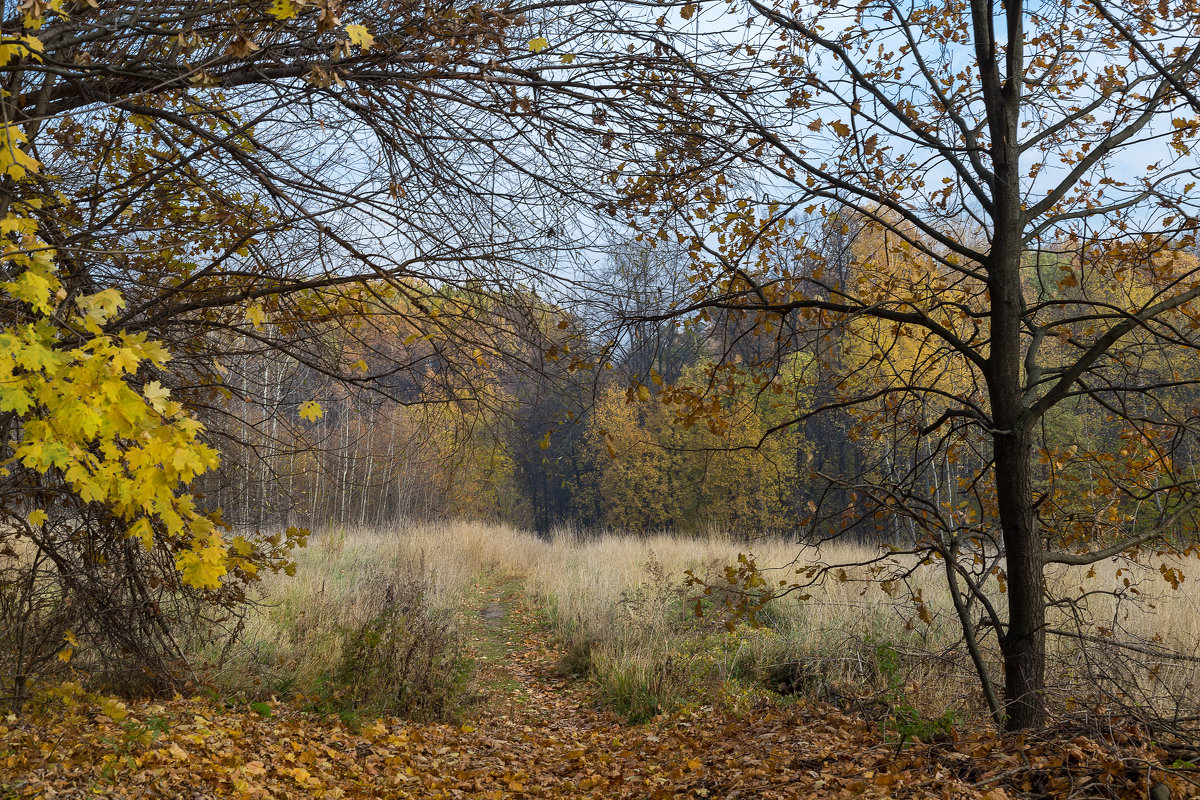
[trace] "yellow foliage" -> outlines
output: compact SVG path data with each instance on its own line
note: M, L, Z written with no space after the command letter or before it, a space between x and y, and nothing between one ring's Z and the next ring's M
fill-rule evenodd
M299 408L299 416L303 419L314 422L320 419L324 414L321 404L315 401L310 400L301 404Z
M711 528L757 532L786 527L787 505L784 490L794 476L797 436L789 430L760 441L763 432L779 411L736 382L723 388L722 401L706 407L702 418L690 419L662 401L687 392L679 387L671 387L672 395L653 396L644 384L626 392L611 386L601 394L588 432L589 456L596 468L595 505L605 526L637 530L667 529L696 530ZM701 383L704 379L697 370L690 378Z
M0 175L5 175L18 182L24 180L38 169L38 162L26 153L20 146L26 144L26 136L19 126L13 125L2 125L0 129Z
M345 25L345 31L351 44L358 46L365 52L373 46L374 42L374 38L365 26L358 24Z
M150 381L141 393L133 385L142 366L160 368L170 359L165 347L141 334L107 333L102 326L114 318L125 303L117 290L108 289L78 298L72 310L61 306L66 294L56 269L53 250L33 234L37 227L16 202L0 224L3 247L0 262L12 279L0 283L0 292L17 302L19 309L0 330L0 411L16 414L21 423L11 427L15 439L8 444L13 454L0 468L10 469L16 464L62 481L82 502L103 504L149 549L160 539L171 543L184 583L201 588L216 588L231 566L227 548L215 525L182 489L195 477L218 466L217 454L199 439L204 427L185 413L158 381ZM23 151L24 135L16 126L5 126L0 137L0 172L16 182L26 181L39 165ZM39 508L28 515L29 525L40 526L51 520L46 510ZM70 659L71 647L60 652L60 658Z
M269 10L270 14L279 20L284 20L292 18L296 16L301 8L301 4L290 0L274 0Z

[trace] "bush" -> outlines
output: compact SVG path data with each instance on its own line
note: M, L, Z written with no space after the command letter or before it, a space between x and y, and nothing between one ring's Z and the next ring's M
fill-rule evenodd
M897 737L901 746L908 740L925 741L951 735L958 722L958 716L953 709L946 708L935 718L927 717L914 705L907 692L901 673L901 656L894 647L885 642L876 645L874 651L877 668L886 685L883 697L888 713L882 724L883 728Z
M334 679L343 690L346 703L350 708L400 714L413 719L438 719L456 715L467 693L471 670L460 635L450 614L432 610L426 601L427 581L418 571L405 575L384 577L370 583L365 589L378 599L378 612L373 618L345 631Z
M255 576L232 570L215 590L186 585L174 559L184 543L157 543L150 549L126 535L123 523L95 504L64 510L40 526L36 536L0 532L0 707L18 713L39 687L81 676L90 689L127 695L167 694L184 689L197 677L187 653L194 642L221 639L224 645L236 634L244 607L246 586Z

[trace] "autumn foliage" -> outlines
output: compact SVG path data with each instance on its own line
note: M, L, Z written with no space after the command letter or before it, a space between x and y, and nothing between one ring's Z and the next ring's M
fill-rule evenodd
M264 570L287 568L286 553L298 540L296 535L252 542L240 536L227 536L216 513L206 513L185 490L195 477L217 466L217 453L200 439L204 428L153 375L161 375L171 357L162 344L145 335L104 329L126 303L115 288L68 298L54 249L38 238L36 221L12 202L5 223L4 269L11 279L1 284L6 323L0 338L0 374L4 383L0 406L7 432L2 492L8 528L0 540L4 586L5 693L11 706L20 710L34 682L70 661L79 647L115 685L161 687L181 678L186 657L171 631L197 603L231 607L243 598L243 586ZM7 137L8 179L22 184L35 181L39 164L20 150L21 138Z
M49 714L12 730L121 743L97 758L99 782L136 763L138 780L174 787L194 759L215 792L254 796L283 781L289 792L693 795L792 791L980 793L1150 790L1164 768L1151 737L1183 734L1197 719L1171 673L1195 656L1128 624L1130 606L1153 607L1146 582L1178 592L1199 549L1200 263L1197 259L1200 11L1191 0L1016 2L661 2L661 7L568 0L546 4L256 0L246 3L29 0L5 9L0 45L0 706ZM558 757L556 773L504 756L554 713L543 696L529 717L485 715L486 731L405 732L389 721L318 747L299 722L290 754L237 711L206 716L187 701L134 713L104 693L169 695L203 686L243 637L265 578L290 572L308 529L454 516L502 520L536 530L776 537L818 548L851 538L867 545L844 562L760 564L750 552L690 572L688 598L653 559L651 584L619 602L696 610L695 618L666 617L702 642L827 585L858 585L900 604L907 632L952 621L948 663L969 666L992 725L1013 731L1044 726L1053 710L1105 715L1109 736L1073 739L1064 756L1020 738L947 744L948 769L885 748L846 716L813 706L830 730L818 750L862 746L871 756L785 760L784 733L801 712L772 709L714 729L689 709L674 720L672 756L645 730L630 735L572 705L568 732L535 743ZM308 710L421 705L428 716L453 716L469 670L448 613L428 613L424 584L382 579L373 615L325 631L338 656L308 677L339 686ZM929 732L894 671L883 667L889 720ZM74 768L32 749L3 757L29 774ZM583 663L605 649L573 631L558 631ZM625 734L657 760L596 744ZM868 636L858 642L884 662L893 645ZM228 755L244 730L260 756ZM279 699L259 682L255 699L273 714ZM482 755L482 767L457 762L459 745ZM193 737L155 746L173 725ZM777 681L804 681L797 658ZM941 617L927 580L940 578Z

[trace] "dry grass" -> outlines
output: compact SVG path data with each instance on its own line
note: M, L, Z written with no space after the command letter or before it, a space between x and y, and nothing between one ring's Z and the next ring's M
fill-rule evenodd
M393 530L345 530L321 534L302 555L295 579L275 578L263 586L268 603L250 618L244 637L259 664L275 664L299 686L314 686L343 647L343 632L370 619L378 599L362 588L397 570L424 576L428 605L439 614L462 610L472 602L472 585L483 576L521 576L527 592L543 606L568 650L565 666L587 677L617 707L636 720L687 702L757 702L763 685L838 699L888 696L889 683L921 712L934 718L949 707L968 717L982 713L980 694L938 566L921 567L907 587L891 598L860 570L847 570L848 581L830 580L772 603L763 612L766 628L726 634L717 614L695 620L690 606L699 589L683 585L687 569L720 583L723 567L735 563L739 553L752 552L760 565L781 567L766 574L770 582L795 579L795 569L817 561L827 564L860 562L876 554L868 548L845 544L805 553L783 540L737 541L720 537L586 535L564 530L548 540L501 525L453 522L402 525ZM1081 569L1061 569L1049 576L1057 587L1084 586L1088 591L1118 589L1124 596L1094 595L1087 598L1085 628L1102 639L1108 627L1126 637L1191 655L1200 647L1200 574L1173 591L1156 570L1118 573L1118 566L1106 563L1089 579ZM1110 645L1053 640L1052 681L1085 706L1112 702L1119 687L1100 678L1122 678L1130 702L1165 704L1170 698L1200 697L1197 665L1139 655L1130 663ZM877 656L883 646L899 654L899 669L882 675ZM921 622L909 595L918 591L934 617L932 623ZM996 662L994 636L984 638L991 661ZM1055 627L1068 627L1067 613L1056 611Z
M470 694L469 669L457 615L477 564L449 556L431 528L387 533L369 530L334 530L317 537L298 555L296 576L271 575L259 587L261 596L248 612L235 649L214 676L223 691L250 699L299 695L319 710L349 712L359 705L421 717L454 717L457 702ZM461 557L473 529L467 526L455 540ZM374 662L383 659L393 665L381 673ZM372 676L368 686L361 676Z

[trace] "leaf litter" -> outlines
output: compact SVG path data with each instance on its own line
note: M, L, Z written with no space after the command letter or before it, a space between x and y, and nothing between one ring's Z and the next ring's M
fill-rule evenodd
M241 800L309 798L631 798L661 800L668 798L978 798L1179 798L1200 796L1195 771L1177 763L1135 726L1111 727L1105 736L1071 735L1063 731L1002 736L985 729L962 731L942 741L898 746L876 723L825 704L801 702L737 713L700 707L632 726L597 706L584 685L556 673L557 653L549 633L529 623L528 610L517 607L504 633L511 650L504 663L486 662L482 669L507 674L506 696L489 696L465 724L416 724L389 717L355 727L303 712L287 702L231 708L201 698L127 704L78 692L61 692L61 701L39 715L0 721L0 798L237 798Z

